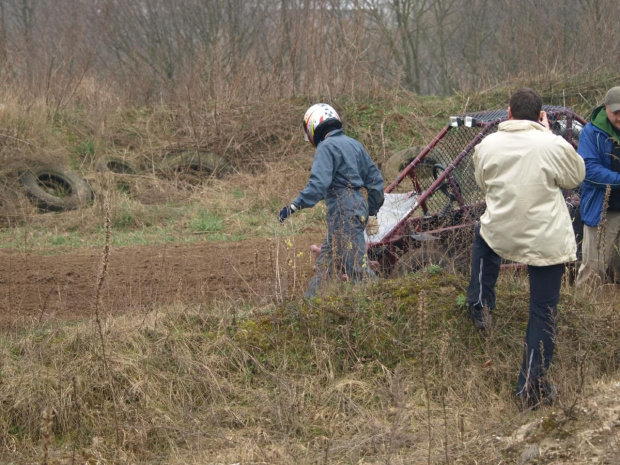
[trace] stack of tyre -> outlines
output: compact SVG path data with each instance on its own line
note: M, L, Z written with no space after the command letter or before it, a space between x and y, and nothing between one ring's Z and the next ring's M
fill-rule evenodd
M90 205L94 197L93 189L88 181L71 169L58 165L40 164L29 168L20 173L19 179L27 195L40 210L53 212L73 210ZM193 175L219 176L231 172L230 164L223 158L212 153L193 150L178 150L166 153L157 167L156 172L167 179L184 172ZM97 171L113 173L122 176L137 176L143 171L127 160L115 157L107 157L100 160L96 166Z

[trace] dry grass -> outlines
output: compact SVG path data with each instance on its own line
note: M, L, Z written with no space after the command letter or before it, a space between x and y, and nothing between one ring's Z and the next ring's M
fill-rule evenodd
M4 335L0 349L2 379L0 437L4 460L25 462L47 452L50 462L69 459L73 453L105 462L118 455L118 462L215 463L423 463L458 462L475 457L478 463L489 463L511 453L506 443L493 438L507 436L537 415L520 412L513 398L526 316L527 286L522 276L503 276L497 293L503 305L496 313L496 327L488 339L474 330L455 301L466 282L439 271L381 283L373 287L352 288L310 304L290 303L283 307L253 308L249 314L224 301L212 308L177 306L162 308L142 316L103 318L101 331L91 323L35 325L18 334ZM614 374L618 367L618 316L611 303L602 308L564 291L555 365L550 377L560 386L559 412L565 412L562 429L585 417L579 408L597 389L594 381ZM48 445L40 417L47 408L54 413L51 429L55 440ZM104 336L109 377L103 362L101 336ZM112 421L117 408L118 424Z
M55 110L41 98L26 98L18 90L7 87L1 93L0 123L3 128L0 134L0 217L3 224L14 226L40 222L37 213L32 209L18 182L19 171L35 164L46 163L63 165L76 171L92 185L96 195L93 212L80 214L87 230L102 227L101 199L106 195L99 166L102 161L110 158L123 160L136 168L136 174L115 175L114 203L124 205L137 220L133 223L136 231L148 224L149 206L181 204L193 200L214 204L236 216L245 209L270 213L292 198L306 181L313 154L312 148L303 142L300 120L307 106L317 100L326 100L337 108L343 118L346 132L362 141L379 166L388 169L387 161L394 152L413 146L425 146L452 115L466 110L503 107L511 84L472 96L459 95L449 98L421 97L403 91L391 92L379 89L362 93L331 96L318 95L314 99L260 100L235 105L216 102L181 101L170 107L158 105L147 107L129 106L104 86L96 86L87 78L77 89L72 103ZM185 150L211 152L228 159L233 171L220 180L208 175L162 172L162 165L168 155ZM589 97L597 92L583 85ZM591 102L583 100L583 108L589 111ZM571 95L579 97L579 89L574 89ZM240 199L245 202L244 208L238 208ZM553 88L548 95L555 99ZM183 215L172 215L172 221Z
M13 247L28 235L31 247L47 249L59 246L100 243L97 236L103 227L103 197L110 196L115 245L147 241L165 235L165 240L184 241L194 233L189 226L204 208L222 217L227 237L240 237L257 234L270 235L264 219L270 217L295 196L307 181L312 161L313 148L303 142L299 120L309 103L301 100L258 102L237 107L215 106L188 106L140 108L127 108L102 90L95 92L88 86L77 94L80 105L47 116L44 103L31 107L32 115L21 106L18 98L8 98L2 116L11 135L0 146L0 156L4 162L0 177L0 216L2 223L13 228L4 230L2 244ZM345 121L347 132L362 139L379 164L389 151L431 134L439 120L442 125L446 115L436 113L439 103L436 99L413 99L409 94L379 94L362 98L343 96L337 103ZM89 182L95 194L92 208L58 214L41 215L32 205L18 180L20 171L40 162L71 167ZM167 155L185 150L214 152L230 161L233 172L218 177L203 173L172 173L162 171ZM136 174L104 174L99 169L101 162L107 159L122 160L135 168ZM118 230L123 234L144 235L144 240L119 238ZM320 208L309 214L313 220L321 216ZM422 114L411 112L412 105L416 105ZM424 126L423 114L432 114ZM109 175L114 189L106 188Z
M382 463L519 463L522 445L498 440L541 417L534 413L520 413L513 399L527 312L527 284L522 274L504 275L499 282L495 330L486 338L472 328L461 305L466 280L454 273L463 263L443 264L444 271L432 266L428 272L343 291L311 303L286 302L278 306L246 308L228 300L210 308L177 305L135 315L70 324L33 325L0 337L0 460L8 463L262 463L295 464ZM302 142L299 120L309 101L252 102L242 107L195 106L128 108L96 86L80 86L76 105L51 116L41 104L25 106L7 94L2 112L0 205L3 220L21 244L32 240L32 230L97 236L104 224L107 197L114 240L124 231L143 231L166 224L185 235L192 228L207 230L208 211L232 237L248 234L273 235L272 216L302 188L308 178L313 150ZM614 298L604 293L586 298L575 294L567 284L561 299L558 346L551 378L560 386L560 426L546 430L538 423L530 429L544 440L588 417L582 410L585 401L601 389L597 380L613 379L620 362L619 319ZM379 163L393 151L426 142L453 112L504 106L506 88L471 98L424 99L406 94L374 94L336 98L348 132L362 140ZM72 166L89 180L96 194L92 208L59 214L38 214L17 187L15 171L34 161L52 161ZM212 150L231 159L235 172L220 179L206 176L163 178L156 166L169 151L188 148ZM99 159L106 156L122 157L141 169L137 175L104 175L94 170ZM321 209L316 207L286 227L294 234L320 228ZM605 443L610 457L618 450L617 436L610 435ZM457 247L468 238L455 237L450 245Z

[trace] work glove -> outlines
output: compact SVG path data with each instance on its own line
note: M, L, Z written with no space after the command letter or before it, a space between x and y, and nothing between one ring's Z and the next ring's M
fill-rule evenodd
M366 232L368 236L372 236L378 234L379 230L379 223L376 216L369 216L366 225Z
M300 208L297 207L293 204L292 204L282 208L279 213L279 222L282 223L290 216L296 211Z

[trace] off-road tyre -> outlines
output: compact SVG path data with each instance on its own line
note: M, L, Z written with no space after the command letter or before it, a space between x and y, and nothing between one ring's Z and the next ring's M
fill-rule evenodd
M448 178L452 178L457 189L462 197L462 191L460 186L454 175L450 174L438 187L437 190L441 191L449 200L451 202L456 201L457 197L450 182L449 182ZM446 167L440 164L435 164L432 168L432 172L434 180L437 180L446 169Z
M32 167L22 173L19 179L29 197L34 200L38 208L44 211L61 211L74 210L88 205L93 199L93 192L88 182L75 172L60 166L50 165Z
M384 178L387 185L396 179L396 178L417 156L421 151L419 147L411 147L395 153L387 159L384 166L383 173Z
M179 153L172 153L165 157L160 166L161 171L165 174L172 175L182 173L198 175L206 175L219 177L232 172L232 168L229 162L225 158L210 152L187 151Z
M139 170L135 166L129 162L121 158L113 157L105 157L98 162L96 166L97 171L104 172L111 172L119 174L124 174L133 175L138 174Z

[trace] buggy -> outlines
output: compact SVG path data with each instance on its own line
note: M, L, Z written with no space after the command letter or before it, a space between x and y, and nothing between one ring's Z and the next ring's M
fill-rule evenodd
M379 226L378 233L366 237L369 258L382 275L401 275L434 264L452 267L452 271L466 271L469 267L469 257L475 224L485 210L485 197L474 179L473 153L475 146L488 135L496 131L499 124L508 118L508 113L506 109L480 112L450 117L450 121L424 149L412 160L385 190L385 202L377 216ZM587 122L568 108L557 106L544 106L552 132L563 137L576 148L580 131ZM579 213L579 188L563 191L572 218L577 239L579 243L582 229ZM504 262L503 267L518 266Z

